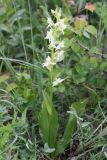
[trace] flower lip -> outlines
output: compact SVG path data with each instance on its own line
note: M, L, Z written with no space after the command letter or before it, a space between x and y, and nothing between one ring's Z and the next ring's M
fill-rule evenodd
M49 56L45 59L47 60L41 65L44 67L45 67L50 70L50 66L53 65L57 64L53 62L52 62L50 57Z
M50 45L52 48L56 48L56 45L55 47L56 43L55 38L54 38L52 29L50 29L47 33L46 37L44 38L47 39L48 39L50 43Z
M64 22L64 19L61 19L59 23L60 27L61 30L64 35L64 30L65 30L67 26Z
M64 41L63 41L59 43L56 48L56 51L60 49L64 48Z
M47 26L51 28L54 24L51 18L49 16L47 20L48 24L49 25Z
M49 39L49 41L51 37L52 39L53 35L52 34L52 30L51 30L49 31L48 31L46 36L45 39Z
M53 83L53 87L54 87L63 82L65 79L58 78L57 77Z

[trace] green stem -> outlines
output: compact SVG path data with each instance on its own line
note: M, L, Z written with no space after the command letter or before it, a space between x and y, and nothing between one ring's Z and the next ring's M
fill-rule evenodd
M51 65L49 76L50 76L50 92L51 102L53 98L53 65ZM54 55L54 50L52 48L51 54L52 52L51 59L53 63Z
M50 73L50 92L51 102L53 98L53 66L51 66Z

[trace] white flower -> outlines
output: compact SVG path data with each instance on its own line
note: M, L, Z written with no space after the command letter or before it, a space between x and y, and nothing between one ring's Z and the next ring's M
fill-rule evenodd
M64 19L61 19L59 22L60 29L64 35L64 30L65 30L67 26L66 25L64 22Z
M51 18L50 17L47 19L48 25L48 27L52 27L54 24Z
M56 48L55 43L56 45L56 42L54 38L52 29L49 29L51 30L47 32L47 37L46 35L45 39L48 39L50 43L50 47L55 48Z
M60 83L64 81L64 79L59 78L55 78L57 79L53 82L53 87L58 85Z
M48 56L46 59L46 60L43 64L42 66L45 67L50 70L51 65L55 65L55 63L50 60L52 59Z
M49 42L52 38L53 40L53 34L52 36L53 33L51 28L50 31L48 31L46 36L45 39L49 39Z
M60 49L64 48L64 42L62 42L64 41L60 42L56 48L56 51Z
M55 61L55 62L59 62L63 60L64 58L64 51L60 51L55 53L55 59L54 57Z
M54 38L52 39L51 39L50 43L49 47L50 45L50 48L56 48L56 42Z
M51 10L51 13L54 14L55 14L55 12L52 8Z

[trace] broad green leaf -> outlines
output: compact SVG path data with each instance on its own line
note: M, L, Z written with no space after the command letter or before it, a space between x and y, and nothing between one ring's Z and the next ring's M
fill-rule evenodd
M84 19L76 17L75 22L75 30L77 33L77 35L78 33L81 37L83 29L87 26L87 21Z
M40 133L44 143L48 143L49 147L51 148L55 148L56 144L56 140L58 128L59 124L58 126L58 117L57 113L55 109L52 105L51 103L51 106L46 107L48 106L46 106L47 104L50 105L50 101L49 103L47 98L46 100L46 96L45 99L42 105L42 107L39 117L39 121ZM51 114L49 113L48 108L49 107L51 108Z
M74 102L71 106L72 109L73 107L76 111L78 116L80 117L83 113L85 110L86 105L88 101L87 97L86 99L83 100L79 102Z
M47 96L46 92L43 92L43 94L44 102L43 102L46 107L49 114L51 115L52 113L52 107L51 102L48 95Z
M85 29L85 31L95 36L96 36L97 32L96 28L94 26L90 25L88 25Z
M59 153L63 153L67 146L72 140L72 138L76 130L77 125L77 121L75 116L74 115L70 115L66 126L64 134L61 140L58 142L56 150L56 155L61 154Z
M56 151L56 155L60 153L64 152L65 149L70 142L71 140L72 142L72 138L76 130L77 126L77 116L74 115L76 114L71 114L69 118L68 122L66 126L64 134L61 140L58 142ZM73 103L71 107L75 109L77 115L80 116L82 115L85 109L85 107L87 103L88 99L84 99L83 101Z
M71 110L66 112L69 113L70 113L70 114L75 116L77 120L78 121L82 121L83 119L79 117L75 109L73 107L69 109Z

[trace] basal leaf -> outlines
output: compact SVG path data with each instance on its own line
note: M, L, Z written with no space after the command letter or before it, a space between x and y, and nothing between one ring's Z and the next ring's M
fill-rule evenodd
M72 138L76 130L77 125L77 121L75 116L74 115L70 115L66 126L64 134L61 140L58 142L56 151L56 155L61 154L59 153L63 153L67 146L70 142L71 140L72 142Z
M58 128L58 117L57 113L55 109L51 104L51 106L47 106L51 108L51 114L50 114L46 105L48 105L46 104L50 105L48 101L48 99L46 99L46 96L45 99L42 105L42 107L39 117L39 119L40 133L43 140L43 142L48 144L50 148L55 148L56 144L56 140ZM46 102L47 101L47 104Z
M43 92L43 94L44 102L43 102L46 107L49 114L51 115L52 113L52 107L51 102L47 94L45 93L47 92Z

